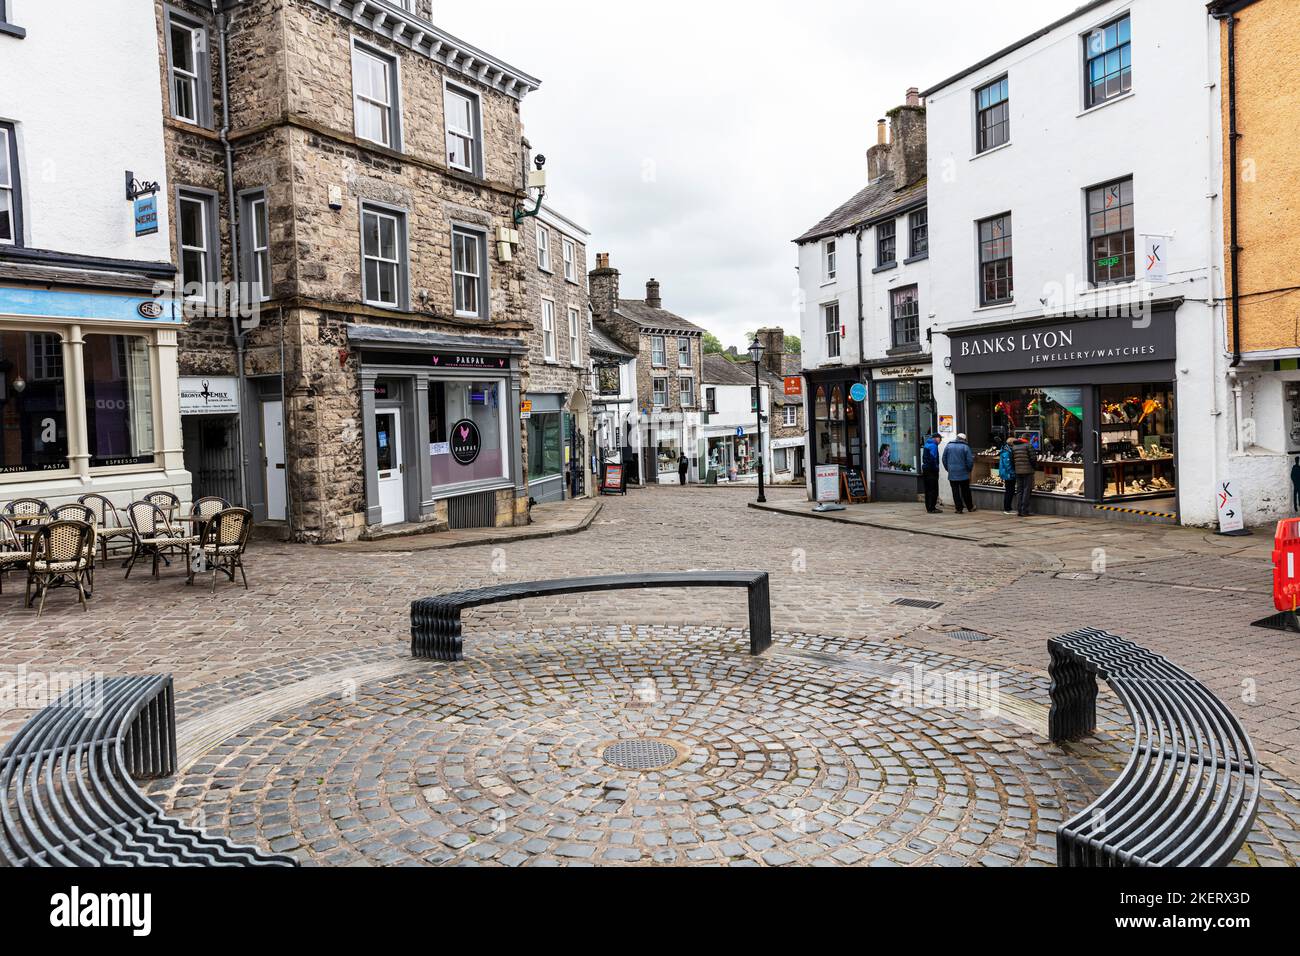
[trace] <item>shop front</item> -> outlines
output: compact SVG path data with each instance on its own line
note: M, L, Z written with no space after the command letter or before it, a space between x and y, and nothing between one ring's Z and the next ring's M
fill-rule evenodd
M564 395L549 393L528 393L527 400L530 404L529 416L526 420L529 494L538 503L564 500L566 455L571 456L572 450L565 438L571 430L572 416L564 410Z
M527 480L521 457L520 366L526 346L515 340L461 337L425 332L351 325L348 338L361 348L361 386L367 526L385 526L422 522L444 524L452 529L509 526L526 514Z
M864 403L853 399L854 386L860 384L857 369L838 369L833 371L804 373L810 410L809 433L810 476L814 474L817 466L834 465L842 469L848 467L864 469Z
M926 436L936 432L937 424L931 365L920 364L907 366L890 366L874 368L870 373L872 438L871 475L874 501L914 501L923 490L920 476L921 452Z
M1035 510L1047 514L1088 514L1099 510L1178 518L1178 467L1174 304L1161 304L1141 317L1067 319L955 332L950 335L960 429L966 433L977 458L972 480L977 506L1002 509L1003 482L998 472L998 452L1010 437L1029 441L1037 452L1038 470L1034 478Z
M37 497L52 505L73 502L86 493L102 493L120 507L152 491L170 491L184 501L190 498L190 478L183 461L177 394L177 330L181 319L172 301L154 297L145 286L131 295L57 287L56 270L50 270L51 286L0 286L0 503L22 497Z

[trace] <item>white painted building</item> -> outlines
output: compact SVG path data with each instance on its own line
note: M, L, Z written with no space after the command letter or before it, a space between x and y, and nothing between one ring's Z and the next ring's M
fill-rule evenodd
M1163 515L1190 525L1213 523L1226 449L1226 390L1221 231L1218 44L1203 6L1178 0L1100 0L926 90L929 163L930 254L933 267L935 390L939 416L952 415L979 455L1016 433L1038 444L1044 460L1036 482L1035 510L1072 514ZM978 504L1000 506L994 458L981 456L974 478Z
M760 372L759 385L755 386L754 364L749 361L733 362L717 352L703 357L703 423L704 451L701 466L702 478L715 471L719 482L758 482L758 444L757 437L758 423L755 408L755 390L766 419L763 426L762 455L765 476L773 481L788 480L789 475L778 476L775 468L770 423L773 395L772 377L764 370Z
M154 490L168 490L188 499L190 484L181 449L176 343L181 316L169 296L175 270L171 263L155 11L152 3L82 4L71 18L63 5L37 0L7 0L0 4L0 503L31 495L57 505L96 491L121 504ZM83 62L93 49L96 73L112 82L87 82L86 71L69 65ZM139 202L128 197L133 182L146 193Z
M589 352L591 368L591 400L593 435L593 452L595 456L594 481L599 484L605 464L622 464L629 468L636 461L638 408L636 363L637 356L622 346L589 320ZM639 469L636 474L628 474L629 479L640 482L644 479Z
M808 424L806 487L811 498L816 465L831 465L859 470L874 500L915 500L920 490L920 451L926 434L937 427L932 385L931 326L933 318L926 167L925 115L916 89L910 89L905 102L877 124L877 143L868 152L867 186L795 240L798 250L805 410Z

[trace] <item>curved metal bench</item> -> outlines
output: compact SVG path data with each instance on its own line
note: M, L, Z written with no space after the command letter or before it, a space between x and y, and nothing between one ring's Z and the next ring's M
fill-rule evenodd
M758 656L771 646L771 623L768 573L759 571L707 571L632 574L498 585L420 600L413 603L411 611L412 657L452 662L463 660L461 613L466 609L495 603L552 595L649 588L675 588L744 587L748 589L750 638L750 654Z
M173 678L156 675L87 681L65 693L53 704L37 712L0 753L0 856L10 866L297 866L296 860L206 835L169 818L136 786L134 780L167 777L175 772L176 756Z
M1090 806L1063 824L1056 833L1059 866L1223 866L1229 863L1245 841L1258 812L1261 772L1250 738L1230 710L1200 682L1158 654L1100 629L1085 629L1049 640L1051 687L1049 734L1054 742L1076 740L1096 731L1097 676L1107 681L1127 709L1135 729L1133 752L1120 777Z

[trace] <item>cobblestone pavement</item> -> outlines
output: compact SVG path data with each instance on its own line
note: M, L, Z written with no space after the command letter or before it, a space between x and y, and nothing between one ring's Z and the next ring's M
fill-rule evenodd
M1126 751L1125 719L1114 711L1090 746L1055 747L1044 741L1046 638L1081 625L1102 625L1165 653L1214 688L1240 715L1272 771L1261 823L1241 862L1293 863L1298 853L1300 666L1293 636L1246 626L1269 612L1267 564L1247 554L1178 553L1168 532L1151 549L1139 528L1112 547L1127 556L1100 575L1059 572L1063 564L1044 552L754 511L747 493L663 487L607 500L587 531L567 536L433 551L255 544L248 557L251 588L186 588L180 568L164 569L161 581L101 568L89 614L64 592L53 595L41 620L22 608L20 576L10 574L0 604L0 670L174 673L183 752L194 759L159 790L182 816L201 811L209 826L327 863L789 862L846 863L1049 863L1054 824L1098 793ZM733 591L639 591L525 601L466 614L467 663L451 666L410 661L408 609L413 598L483 584L585 574L697 568L769 570L778 647L757 663L742 653L745 596ZM996 673L1006 696L1002 716L895 706L889 700L891 668L913 661ZM601 743L639 736L669 741L682 762L645 775L609 767L600 758ZM994 636L987 643L960 644L945 633L959 625ZM0 712L0 739L7 739L31 711ZM937 611L893 605L904 596L944 602ZM1088 529L1068 535L1073 551L1089 546ZM774 488L772 500L798 501L801 492ZM1097 522L1109 548L1117 526ZM623 626L658 625L631 638ZM653 701L635 694L653 680Z

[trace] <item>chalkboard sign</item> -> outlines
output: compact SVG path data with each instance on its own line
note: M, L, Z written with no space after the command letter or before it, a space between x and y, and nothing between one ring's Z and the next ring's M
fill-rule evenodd
M842 475L846 499L851 503L864 503L869 501L862 470L850 467L844 469Z
M606 463L600 489L601 494L626 494L626 488L624 474L624 466L619 464L610 464Z

